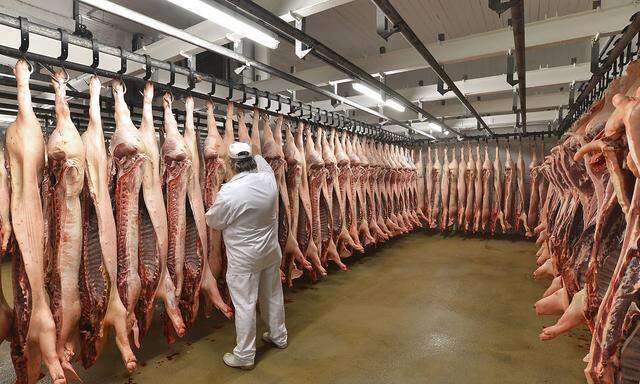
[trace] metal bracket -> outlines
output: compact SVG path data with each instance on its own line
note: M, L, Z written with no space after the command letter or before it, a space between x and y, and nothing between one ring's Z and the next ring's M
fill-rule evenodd
M340 106L341 102L337 100L333 99L330 100L332 101L330 101L333 108L336 108L339 104ZM332 84L334 89L334 94L339 95L338 92L338 83L336 82L334 82L330 84Z
M506 76L506 80L508 84L512 86L512 87L518 84L519 82L518 80L514 80L515 64L515 59L512 50L509 50L507 54Z
M376 6L376 33L386 41L391 36L395 33L399 31L396 26L391 26L385 14Z
M450 91L451 91L451 89L447 87L448 88L445 88L444 81L440 78L438 78L437 85L437 91L442 95L444 95Z
M504 2L501 1L503 0L489 0L489 8L494 11L500 15L523 0L511 0Z
M518 107L518 103L519 99L517 90L515 89L514 88L512 95L512 111L515 113L517 113L519 108Z
M295 40L295 52L296 56L300 59L304 59L306 55L310 53L314 49L311 47L298 40ZM289 14L294 20L294 24L295 28L305 33L306 29L306 19L303 17L292 12L289 12Z
M592 74L593 74L597 73L600 69L600 52L599 37L597 34L591 42L591 51L590 70Z

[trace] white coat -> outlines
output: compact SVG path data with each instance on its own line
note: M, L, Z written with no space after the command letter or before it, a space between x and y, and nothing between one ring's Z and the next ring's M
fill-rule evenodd
M223 184L217 195L213 205L206 214L206 222L210 227L222 231L227 257L227 270L233 272L257 272L281 260L282 256L278 240L278 225L277 216L278 190L274 174L270 166L260 155L256 155L257 171L239 173L232 177L227 183Z
M233 352L240 361L247 364L253 364L256 350L256 304L260 305L261 316L268 329L270 340L279 345L285 345L287 341L287 331L285 325L284 303L280 273L281 252L278 240L278 225L277 216L278 192L277 185L273 171L262 156L256 155L257 171L237 174L220 189L213 205L206 214L206 223L217 230L221 230L226 249L227 263L226 280L235 309L236 345Z

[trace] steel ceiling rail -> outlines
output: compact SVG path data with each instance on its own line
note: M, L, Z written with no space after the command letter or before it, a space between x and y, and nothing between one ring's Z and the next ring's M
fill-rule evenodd
M560 131L554 130L552 131L535 131L524 134L515 132L505 133L495 133L495 135L491 137L475 135L476 136L469 136L465 139L459 140L450 137L442 139L435 143L435 145L454 143L466 143L475 141L478 142L490 142L494 140L517 141L522 141L522 139L544 140L546 138L559 138L561 135ZM418 142L425 142L425 140L418 140Z
M411 45L417 50L430 66L460 101L472 114L477 120L479 124L479 128L483 129L492 136L494 135L493 131L488 127L486 123L449 76L437 60L426 47L411 28L388 0L372 0L373 3L386 15L387 19L391 21L396 31L400 32Z
M520 101L520 107L522 122L522 132L527 133L527 125L526 114L527 110L526 105L526 82L525 39L524 1L525 0L520 0L511 7L511 16L512 20L516 60L516 64L518 79L518 90Z
M580 87L581 92L577 98L571 105L559 128L562 133L568 130L575 121L585 112L591 107L591 103L599 99L605 91L612 79L622 73L626 65L640 54L640 11L630 18L631 23L624 28L621 34L616 40L613 47L606 53L606 57L600 61L600 65L593 73L591 79ZM636 47L633 49L634 38L636 38Z
M443 128L454 134L464 137L465 135L454 129L443 124L440 120L406 98L362 69L311 36L293 26L254 2L247 0L213 0L219 4L230 9L242 11L250 19L291 42L297 40L311 48L311 54L355 79L382 91L388 96L396 100L406 108L424 116L430 121L443 125ZM392 119L392 123L413 131L415 130ZM423 132L418 133L434 138Z
M374 110L363 106L346 98L333 93L313 84L291 75L276 68L255 60L248 58L222 46L214 44L198 37L127 8L106 0L78 0L83 3L143 25L167 35L234 60L240 63L267 73L322 95L341 102L380 118L392 121L397 121L382 114ZM377 126L375 129L391 133ZM398 125L403 124L398 121Z

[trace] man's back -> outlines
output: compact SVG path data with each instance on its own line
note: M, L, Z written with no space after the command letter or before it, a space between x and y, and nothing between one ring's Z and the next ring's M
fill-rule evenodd
M277 211L278 197L278 191L276 182L273 172L268 164L261 156L255 156L258 171L252 172L245 172L235 175L230 181L223 185L217 196L213 206L207 213L207 223L214 228L222 230L225 246L227 250L228 270L235 272L256 272L280 261L281 255L278 239Z

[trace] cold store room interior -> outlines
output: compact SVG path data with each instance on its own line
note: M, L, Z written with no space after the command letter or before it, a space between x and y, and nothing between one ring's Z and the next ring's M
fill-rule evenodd
M638 384L640 375L640 3L627 0L0 0L0 384L131 383L541 383Z

